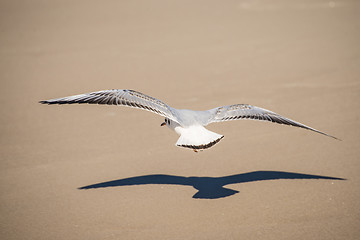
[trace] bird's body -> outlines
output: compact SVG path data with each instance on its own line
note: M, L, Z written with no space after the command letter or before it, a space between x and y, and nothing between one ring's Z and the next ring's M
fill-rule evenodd
M219 107L204 111L196 111L185 109L176 109L169 106L160 100L132 90L128 90L114 89L95 92L48 100L40 101L40 103L47 104L69 104L80 103L118 105L123 105L131 107L138 108L150 111L165 117L165 122L160 125L166 125L180 135L176 145L180 147L192 148L195 151L206 149L211 147L220 141L224 136L210 131L205 128L210 123L241 119L247 119L262 120L299 127L313 131L336 139L337 138L300 123L284 117L268 110L250 105L246 104L237 104Z

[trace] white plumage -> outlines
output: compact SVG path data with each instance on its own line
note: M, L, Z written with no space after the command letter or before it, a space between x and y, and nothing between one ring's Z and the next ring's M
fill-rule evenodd
M218 122L241 119L250 119L267 121L294 126L306 129L337 139L337 138L300 123L284 117L268 110L246 104L237 104L219 107L204 111L197 111L182 109L176 109L169 106L163 102L157 99L133 90L127 90L116 89L112 90L106 90L77 95L66 97L42 101L39 103L48 104L70 104L79 103L117 105L123 105L131 107L138 108L150 111L165 117L165 121L161 126L166 125L180 135L176 145L180 147L184 147L194 149L194 151L206 149L211 147L220 141L225 136L207 130L205 126L214 122Z

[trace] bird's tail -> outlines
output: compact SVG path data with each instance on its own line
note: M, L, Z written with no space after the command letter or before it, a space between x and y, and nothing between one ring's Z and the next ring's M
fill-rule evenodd
M181 134L177 142L176 143L177 146L181 147L190 148L196 150L201 150L206 149L211 147L220 141L224 136L208 130L202 126L190 126L192 127L184 128L181 130Z

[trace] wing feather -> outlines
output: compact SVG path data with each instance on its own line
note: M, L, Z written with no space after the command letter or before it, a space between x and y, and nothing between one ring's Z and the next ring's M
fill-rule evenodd
M114 90L106 90L88 93L77 95L54 99L48 100L40 101L40 103L45 104L85 104L83 103L92 104L121 105L137 108L149 111L160 115L170 119L174 121L178 122L175 112L175 110L163 102L157 99L139 92L132 90L112 89Z
M298 127L310 130L339 140L341 140L335 137L295 121L268 110L258 107L246 104L234 104L236 105L231 105L219 107L214 109L210 110L213 114L208 123L219 122L241 119L249 119L266 121Z

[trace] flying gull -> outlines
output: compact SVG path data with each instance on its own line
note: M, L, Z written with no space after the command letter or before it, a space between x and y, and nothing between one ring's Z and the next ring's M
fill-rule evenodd
M219 107L204 111L198 111L183 109L176 109L155 98L133 90L112 89L71 96L49 100L39 101L43 104L80 104L84 103L93 104L122 105L146 110L160 115L165 117L165 121L160 126L167 126L180 135L178 140L176 146L193 149L195 152L209 148L213 146L221 140L224 136L208 130L204 127L211 123L219 122L242 119L248 119L268 121L303 128L337 139L337 138L298 122L297 122L273 112L262 108L246 104L237 104Z

